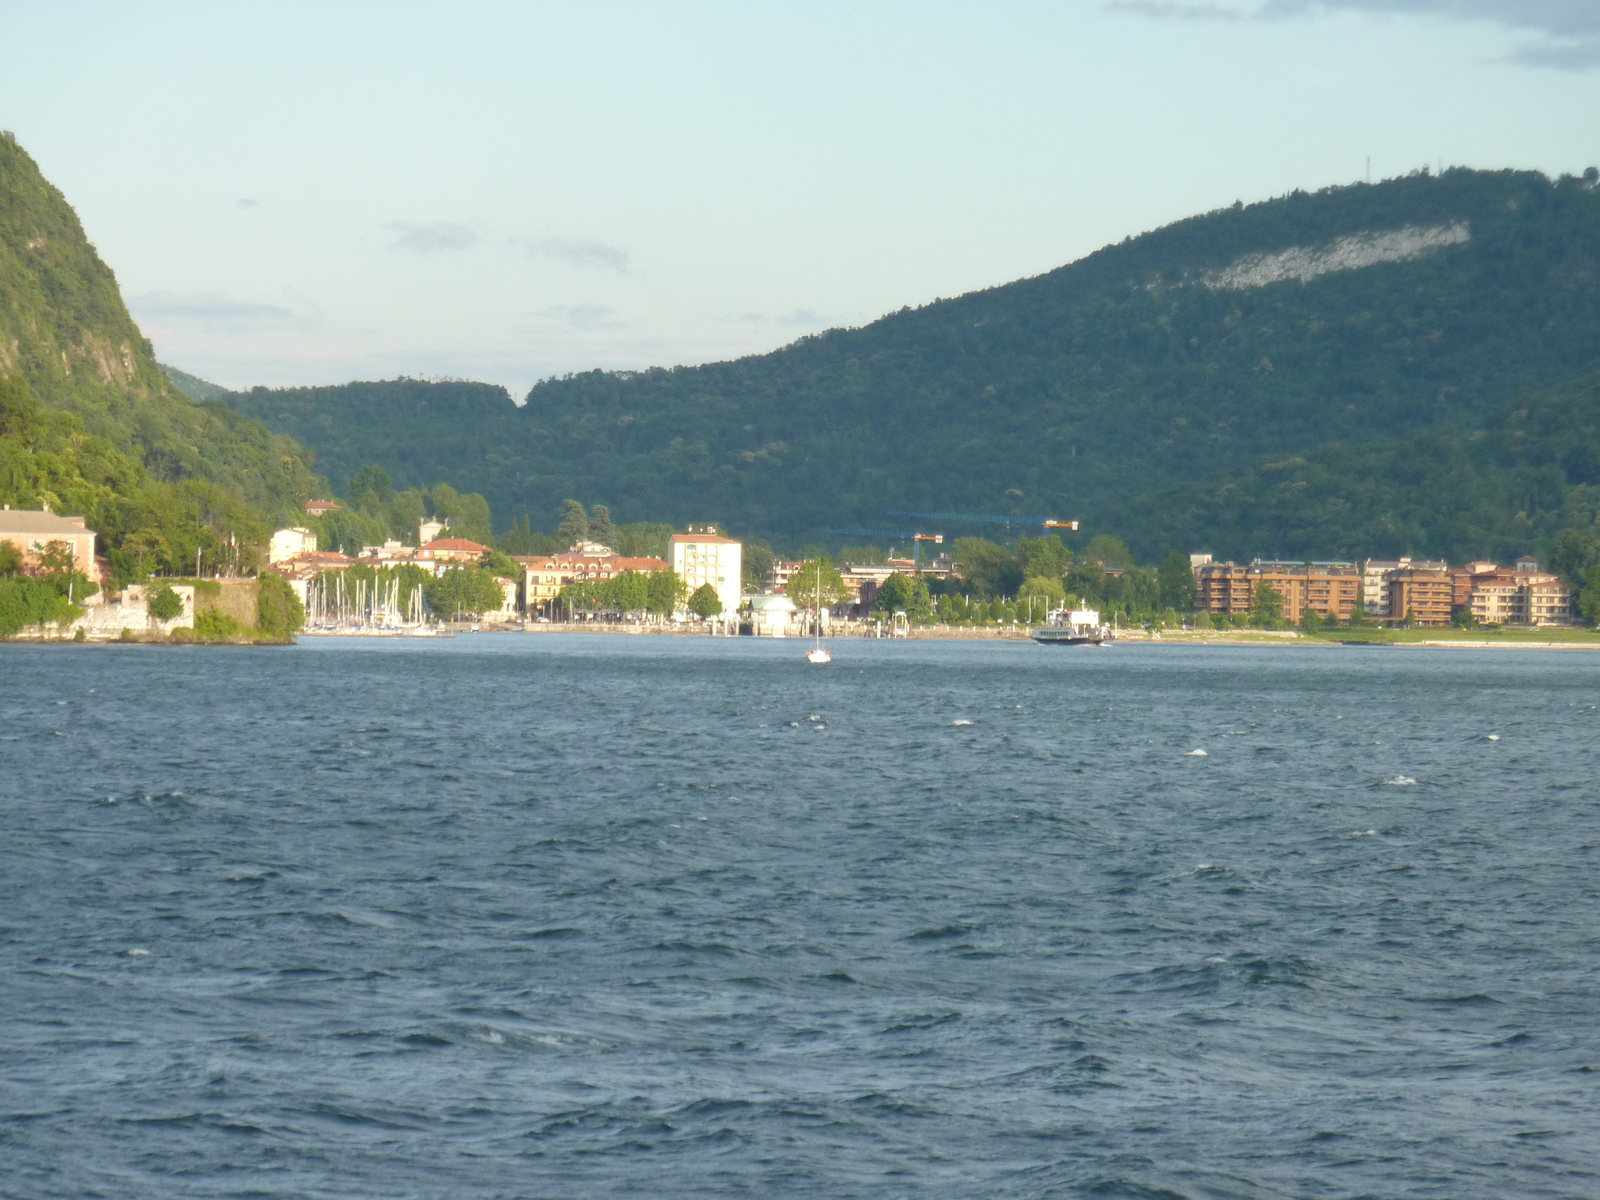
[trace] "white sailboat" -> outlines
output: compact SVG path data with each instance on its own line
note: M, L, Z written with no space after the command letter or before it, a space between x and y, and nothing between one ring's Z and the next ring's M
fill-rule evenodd
M814 645L806 654L807 662L814 664L825 664L831 662L831 652L822 646L820 638L820 558L816 565L816 581L813 598Z

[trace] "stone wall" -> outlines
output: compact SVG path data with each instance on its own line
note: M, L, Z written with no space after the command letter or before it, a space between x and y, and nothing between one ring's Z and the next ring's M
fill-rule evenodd
M182 614L168 621L156 621L149 612L149 597L164 585L157 581L150 585L131 585L112 597L102 590L86 603L84 616L70 627L70 631L82 630L90 641L122 640L125 629L132 637L164 636L179 628L193 628L195 612L195 588L189 585L172 585L172 590L184 604Z

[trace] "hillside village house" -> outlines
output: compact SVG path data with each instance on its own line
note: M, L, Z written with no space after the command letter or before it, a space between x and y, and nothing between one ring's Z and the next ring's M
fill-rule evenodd
M66 517L51 513L47 507L40 510L18 510L6 505L0 512L0 541L9 541L20 552L25 567L36 567L50 542L63 542L71 547L75 569L92 579L98 578L95 560L96 533L86 529L84 517Z
M308 516L317 517L323 516L330 512L342 510L342 505L334 501L324 500L312 500L305 503L304 510Z
M489 553L490 548L470 540L459 538L446 538L431 541L417 548L415 558L418 563L425 566L433 565L435 572L450 564L474 565L480 562L485 554Z
M317 535L303 528L295 527L276 530L272 535L269 542L268 559L269 564L275 564L295 558L301 555L316 552L318 548L318 540Z
M721 601L723 614L737 612L741 602L742 576L742 543L710 532L690 530L684 533L673 534L671 540L671 567L686 584L689 595L708 583L714 587Z

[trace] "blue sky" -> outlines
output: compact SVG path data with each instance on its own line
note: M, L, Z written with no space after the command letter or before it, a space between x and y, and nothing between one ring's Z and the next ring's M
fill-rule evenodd
M522 395L536 379L570 371L697 362L766 350L825 327L861 324L896 309L1042 272L1131 234L1222 205L1362 178L1369 155L1375 179L1438 163L1578 172L1600 159L1600 2L1593 0L1062 0L1055 3L453 3L15 3L0 44L0 118L69 197L163 360L233 387L412 376L484 378Z

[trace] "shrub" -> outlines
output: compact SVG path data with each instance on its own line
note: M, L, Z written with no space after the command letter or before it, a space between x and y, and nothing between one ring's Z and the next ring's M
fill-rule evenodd
M247 631L239 621L215 610L208 609L195 615L194 632L199 638L214 639L222 639L244 636Z
M278 575L264 574L259 579L257 630L264 636L281 639L288 639L303 626L305 613L303 605L288 582Z
M172 620L182 614L183 606L182 600L170 586L165 585L149 598L148 608L152 617L160 621Z

